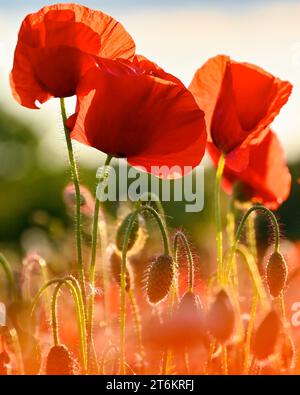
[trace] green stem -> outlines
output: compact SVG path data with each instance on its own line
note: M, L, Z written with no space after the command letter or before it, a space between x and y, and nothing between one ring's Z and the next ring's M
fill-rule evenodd
M55 346L58 346L60 342L59 339L58 327L57 312L57 304L58 294L60 290L62 283L63 282L61 282L57 284L54 290L52 299L51 308L51 325L53 337L53 342Z
M160 216L155 209L149 206L141 206L135 210L130 218L129 224L125 234L122 252L121 275L121 302L120 331L120 374L123 375L125 374L125 332L126 310L126 270L127 252L130 235L135 222L138 216L144 212L149 212L153 216L156 221L158 225L163 239L164 251L165 254L168 255L170 250L169 246L169 242L164 222L163 221Z
M248 218L252 212L256 211L260 211L264 214L271 220L273 227L275 242L274 248L277 253L279 251L280 241L280 235L279 226L276 218L273 212L263 206L252 206L244 215L239 225L236 233L235 240L231 248L231 251L228 263L225 272L225 282L228 282L230 273L231 272L233 260L241 237L244 226Z
M178 266L177 261L177 254L178 244L179 240L181 240L183 244L188 260L188 269L189 267L188 274L189 272L188 279L188 290L189 292L193 292L194 286L194 261L192 253L186 236L185 235L182 231L177 231L174 238L174 248L173 246L174 255L176 263L176 266Z
M233 198L230 198L228 211L227 214L227 228L226 226L228 241L228 246L232 246L234 242L235 232L235 219L234 202ZM237 295L238 300L239 296L238 273L237 266L235 259L233 261L233 273L232 280L235 291Z
M216 233L217 249L217 273L218 283L222 285L223 279L223 256L222 258L223 252L222 222L221 215L221 199L220 195L221 183L223 173L225 165L225 158L223 154L220 157L218 165L216 174L215 187L215 195L214 199L215 203L215 218L217 234Z
M255 215L250 215L247 222L247 237L250 251L256 263L257 263L257 250L256 241L255 222Z
M92 239L91 258L89 278L90 282L90 291L88 308L87 325L88 342L88 346L89 362L91 358L92 337L93 327L94 305L94 295L95 277L96 255L97 249L98 231L99 217L100 201L103 191L101 187L104 183L104 182L108 177L108 168L113 157L108 155L106 159L105 164L103 168L102 173L99 179L98 188L100 187L100 196L96 196L95 202L93 222Z
M223 373L224 375L228 375L228 358L227 347L228 346L224 345L222 347L222 363Z
M6 276L8 284L8 289L10 293L12 289L12 294L15 301L17 299L19 295L17 286L15 278L13 272L9 263L5 257L3 256L5 255L0 254L0 266L2 266Z
M75 190L76 200L76 214L75 218L76 236L77 257L78 263L78 269L81 288L84 301L84 304L86 304L85 274L84 270L82 253L81 236L81 198L79 178L77 166L74 155L73 148L70 136L70 131L67 125L67 117L64 98L61 98L60 101L61 112L63 123L64 130L68 153L70 168Z
M71 276L68 276L62 279L56 279L49 281L46 285L42 286L34 298L32 303L32 307L31 314L32 314L40 298L45 291L52 285L56 284L55 290L54 290L51 309L52 321L52 328L54 340L54 344L57 345L59 344L59 340L57 320L57 299L59 291L61 286L66 285L70 291L72 295L75 304L78 326L80 334L80 339L82 358L82 367L83 373L87 373L87 356L86 333L85 310L84 303L82 295L82 291L80 285L75 278Z
M251 311L250 319L248 325L246 337L245 355L244 362L244 374L248 374L249 370L249 361L251 342L251 338L254 326L255 319L257 308L259 297L259 296L256 290L253 290L252 304Z
M144 359L143 361L144 352L142 340L142 333L141 318L136 300L133 290L129 290L128 292L128 296L130 301L133 317L135 328L137 338L138 348L138 352L141 359L141 370L143 370L139 373L143 374L144 370Z
M114 351L117 357L118 352L118 348L114 345L109 345L104 349L100 363L100 367L99 369L100 375L104 375L105 373L105 368L106 358L110 351Z

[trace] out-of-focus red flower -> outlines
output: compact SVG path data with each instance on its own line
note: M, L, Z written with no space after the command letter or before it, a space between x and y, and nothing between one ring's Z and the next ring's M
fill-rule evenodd
M191 91L200 107L205 113L210 142L214 144L216 148L226 156L226 165L236 171L240 171L246 168L249 158L249 146L260 142L266 134L269 126L279 112L282 107L287 101L293 86L288 82L282 81L257 66L246 63L235 62L227 56L219 55L207 61L196 73L190 86Z
M21 26L16 47L13 68L10 78L11 87L15 99L21 104L30 108L37 108L36 102L42 103L53 97L66 97L74 95L79 81L86 71L95 64L95 56L114 59L119 58L132 59L135 52L135 45L131 37L125 30L122 25L109 16L99 11L92 10L79 4L57 4L42 8L41 10L26 17Z
M249 162L247 168L240 172L233 171L226 165L224 170L222 184L225 191L230 194L232 193L234 184L239 183L238 188L238 194L237 198L239 199L261 203L274 210L289 197L291 186L291 176L285 159L285 155L282 147L276 135L270 129L266 136L259 144L250 146L249 153ZM217 165L220 156L220 152L212 143L208 143L208 151L214 163Z
M73 139L116 157L125 157L131 165L166 178L185 174L188 166L192 168L198 165L204 155L206 143L206 130L203 112L199 108L192 94L174 77L165 72L153 63L143 58L135 58L134 62L103 60L99 60L99 66L89 70L82 80L77 90L78 100L78 112L68 119L68 125ZM157 174L153 167L167 166L169 168Z

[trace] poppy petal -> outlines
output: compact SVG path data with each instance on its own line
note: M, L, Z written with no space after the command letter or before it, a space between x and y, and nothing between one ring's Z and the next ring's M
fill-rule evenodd
M140 74L138 69L134 73L132 68L124 67L123 63L115 62L113 72L108 72L113 68L94 68L88 71L81 83L77 92L79 100L79 111L71 137L114 156L127 157L129 162L138 166L144 166L148 169L151 164L154 166L164 164L168 166L185 164L194 167L200 162L204 154L206 138L204 115L196 103L191 93L185 88L169 81L145 74ZM186 153L190 154L182 157Z
M95 57L121 58L132 59L135 51L135 44L130 36L121 25L111 17L99 11L95 11L83 6L75 4L58 4L48 6L33 14L28 15L24 20L21 26L15 53L13 69L10 76L11 89L14 97L21 104L30 108L37 108L36 101L42 103L52 97L63 97L75 95L78 82L88 69L95 65Z
M246 169L240 172L234 171L226 165L223 176L222 184L223 188L228 194L232 193L234 184L238 182L245 186L249 200L261 203L272 209L277 209L289 196L291 185L291 176L286 161L283 149L275 133L269 130L265 138L258 144L249 146L249 163ZM220 152L216 150L213 144L208 144L208 151L214 163L217 164L220 156Z

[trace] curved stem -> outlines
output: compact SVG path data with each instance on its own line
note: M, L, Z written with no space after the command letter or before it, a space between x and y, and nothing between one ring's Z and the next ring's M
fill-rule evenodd
M91 258L89 278L90 284L90 292L88 305L87 326L88 343L88 347L89 361L91 356L90 355L92 343L93 320L94 312L94 296L95 276L96 256L97 248L98 232L99 216L100 202L101 196L96 196L95 202L93 222L92 239ZM106 159L105 164L103 168L102 173L99 179L98 188L100 188L100 193L102 196L103 188L101 188L108 177L108 168L111 161L113 157L108 155Z
M18 290L15 278L13 272L9 263L5 257L3 256L5 255L0 254L0 266L2 266L6 276L9 288L8 286L9 293L12 289L13 294L13 298L16 299L18 298Z
M223 280L223 261L222 263L223 247L222 227L220 194L222 175L224 170L225 164L225 158L223 154L220 157L218 165L216 174L215 187L215 194L214 198L215 204L215 218L217 234L216 233L217 249L217 276L219 284L221 284Z
M272 222L274 232L275 244L274 248L277 253L279 251L280 241L280 235L279 226L276 218L272 211L263 206L252 206L243 217L238 227L236 234L234 243L231 248L231 251L228 263L226 267L225 274L225 279L224 277L225 282L228 282L229 277L232 267L232 263L239 243L245 223L253 211L260 211L268 217Z
M57 320L57 300L59 291L62 285L66 285L70 291L72 295L75 304L77 319L80 335L80 340L82 356L82 363L83 373L87 373L87 356L86 333L85 311L81 288L80 286L75 278L71 276L68 276L62 279L55 279L50 281L42 287L40 289L36 295L33 300L31 314L32 314L40 298L45 291L52 285L56 284L55 290L54 290L51 308L52 321L53 325L52 327L54 340L54 344L57 345L59 344L59 340Z
M154 202L156 207L155 209L161 217L166 224L165 212L162 204L158 196L155 194L151 192L144 192L146 193L142 194L139 200L136 205L136 208L138 208L142 205L141 204L148 202L146 201ZM147 197L147 200L144 199Z
M255 261L256 263L257 261L257 250L256 241L255 222L255 215L250 215L247 222L247 237L249 245L250 251Z
M106 347L103 352L100 364L100 368L99 369L100 375L104 375L105 374L104 370L105 366L106 358L108 354L112 349L113 351L114 349L116 356L118 352L118 348L114 345L110 345Z
M189 270L188 283L188 288L189 292L193 292L194 286L194 261L193 257L187 238L183 232L181 231L177 231L174 238L174 245L173 249L174 253L174 257L177 257L178 242L181 240L185 249L186 254L188 259ZM177 259L175 259L176 261L177 263Z
M121 306L120 329L120 374L123 375L125 374L125 331L126 309L126 302L125 298L126 294L126 270L127 252L130 235L135 222L139 214L141 214L144 212L149 212L153 216L156 221L158 225L163 239L164 250L164 254L169 255L170 248L166 230L165 225L160 216L155 209L149 206L143 206L136 209L132 214L125 234L122 252L121 275Z
M76 236L77 257L79 277L83 296L84 302L85 304L86 302L85 275L83 263L82 251L81 238L81 198L79 178L77 166L74 155L73 148L70 136L70 131L67 126L67 117L64 98L61 98L60 101L61 112L63 123L64 130L68 153L70 168L75 190L76 202L76 214L75 218Z

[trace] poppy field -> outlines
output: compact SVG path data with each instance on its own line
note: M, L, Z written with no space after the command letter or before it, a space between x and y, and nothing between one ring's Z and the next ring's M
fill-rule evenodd
M256 64L238 61L225 54L217 54L199 66L188 86L145 56L137 54L135 40L123 25L111 16L79 4L52 4L24 17L19 31L9 81L11 94L17 104L35 112L51 99L59 106L64 146L67 153L68 171L59 187L59 196L54 193L49 196L52 205L61 198L65 217L71 226L67 230L43 212L37 211L33 218L51 243L51 254L43 253L44 239L38 237L37 248L25 248L20 258L0 250L0 375L298 375L300 371L299 349L300 345L300 307L299 278L300 244L296 237L287 238L289 224L284 223L285 206L297 188L299 175L288 166L286 153L272 123L289 104L293 93L293 85ZM213 182L204 183L203 224L196 213L186 213L182 205L174 206L175 226L168 209L168 204L157 194L149 190L133 201L110 202L106 191L115 181L115 170L122 161L137 172L170 184L197 176L196 169L204 165L206 154L214 165L209 177ZM78 162L74 141L106 155L95 176L88 178ZM197 227L192 236L184 226L184 218L192 218ZM28 189L38 188L39 176L32 176ZM66 103L72 96L77 99L71 114ZM50 194L51 179L45 182L45 194ZM289 213L297 224L297 212ZM7 121L7 128L13 129L12 122ZM38 210L33 202L30 211Z

